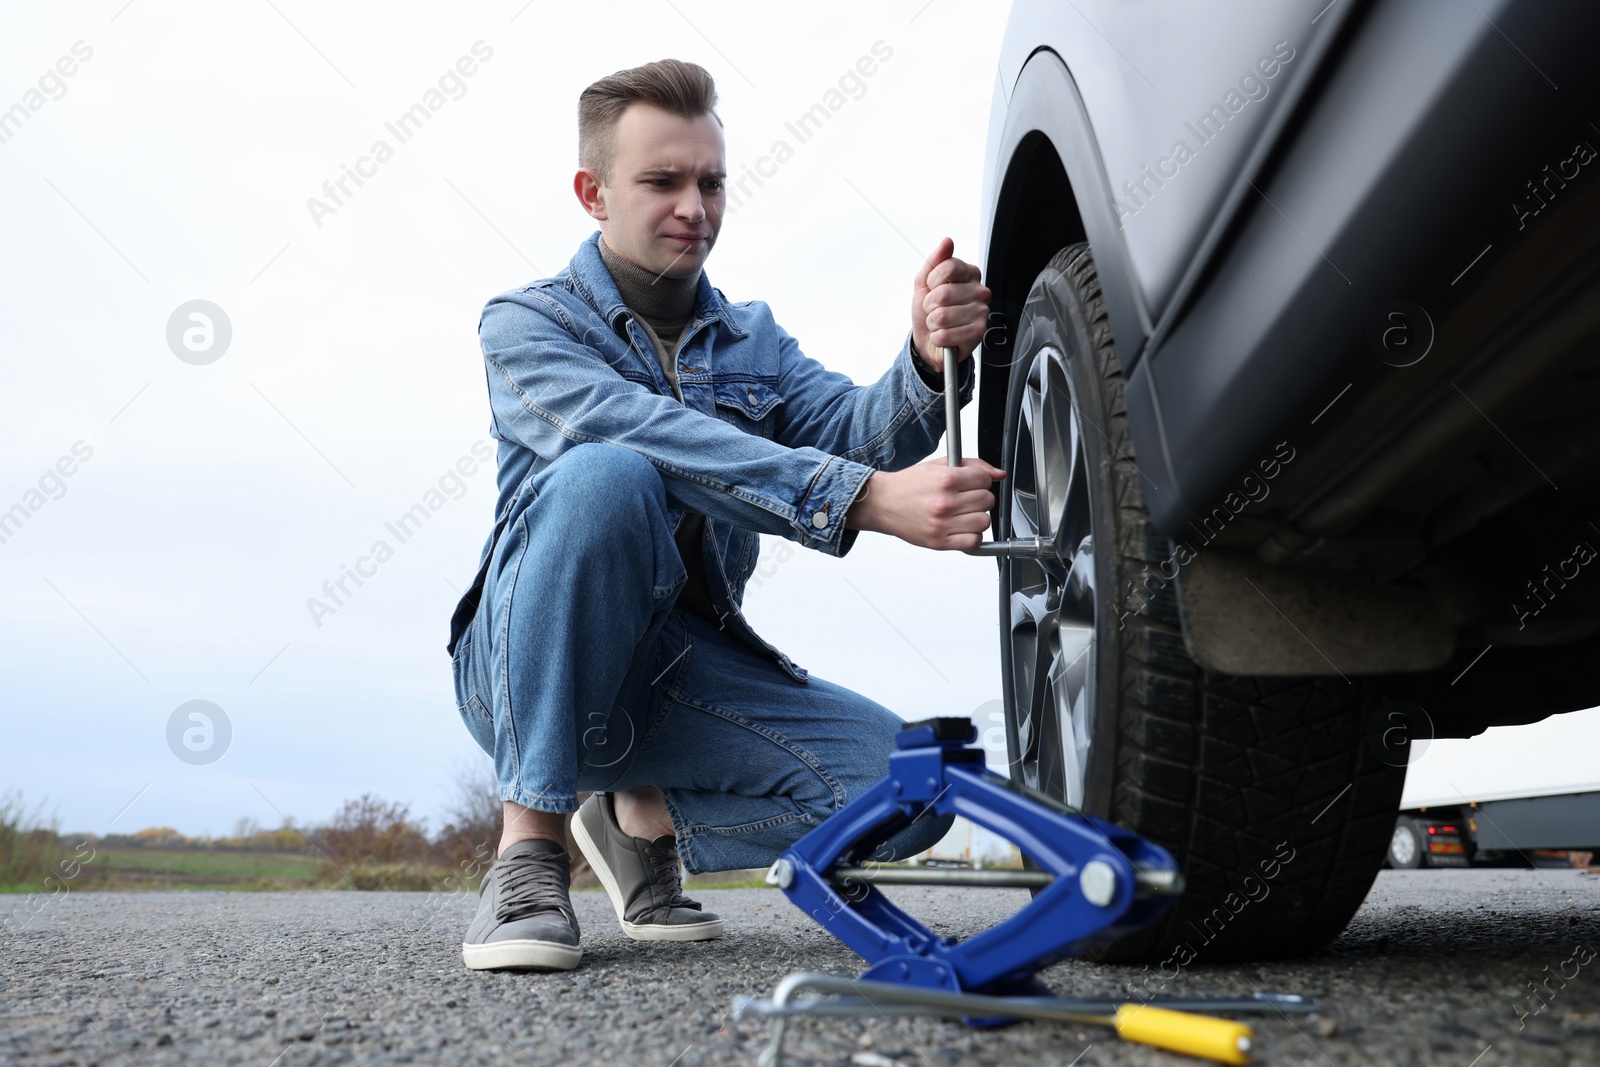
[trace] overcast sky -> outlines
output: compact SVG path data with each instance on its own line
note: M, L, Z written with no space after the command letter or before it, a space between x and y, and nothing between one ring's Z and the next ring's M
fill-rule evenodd
M462 761L484 760L455 713L445 641L456 595L471 579L496 501L492 464L457 482L447 472L491 437L476 322L489 297L560 270L595 227L572 196L577 93L599 76L668 55L703 63L717 78L733 176L785 137L795 155L727 217L707 274L733 300L763 298L808 353L866 385L882 375L906 333L913 272L943 235L975 260L982 159L1002 18L960 3L811 6L783 16L744 3L416 6L269 4L114 3L8 8L0 25L0 108L44 83L40 107L0 147L0 183L9 210L3 283L8 388L0 396L0 507L42 503L0 547L0 660L6 680L3 784L57 809L64 827L104 832L164 823L190 833L225 833L238 817L325 819L343 799L370 790L436 818ZM769 575L747 597L755 628L815 674L862 691L908 717L966 713L999 696L994 563L866 535L842 562L765 537ZM332 614L314 620L307 605L415 502L444 500L427 524ZM195 767L175 759L166 742L169 716L191 699L220 706L234 734L223 759ZM217 304L232 325L227 350L208 364L181 361L168 344L168 318L192 299ZM784 126L835 90L846 99L824 129L800 145ZM420 101L438 108L403 144L387 126ZM322 188L348 168L368 172L333 201ZM876 46L890 56L864 79L853 68ZM393 157L361 163L381 138Z
M1004 8L945 0L768 7L688 1L631 4L315 5L296 0L222 5L111 1L77 5L9 5L0 16L0 110L22 102L29 117L0 144L7 229L0 273L6 387L0 394L0 510L23 504L28 518L0 544L0 786L49 805L65 829L104 832L167 824L192 835L226 833L237 820L316 822L362 791L405 802L436 824L460 769L487 762L455 715L446 643L450 610L473 573L496 499L492 466L454 477L457 462L492 443L476 322L489 297L560 270L594 227L573 198L576 95L597 77L667 55L700 62L717 78L733 178L783 137L795 153L727 218L707 273L731 300L764 299L809 355L867 385L889 365L906 332L912 274L942 236L976 261L983 156ZM754 627L814 674L863 692L908 718L973 713L989 728L1000 696L994 562L864 534L844 561L764 537L767 575L746 596ZM334 612L315 619L307 604L419 500L439 505L427 524ZM179 706L198 699L220 707L233 735L215 763L186 764L168 746L168 723ZM836 91L845 101L821 131L800 145L784 125ZM232 337L198 337L182 338L192 300L220 307ZM403 143L387 126L419 102L437 108ZM869 78L852 71L875 47L880 63ZM976 405L967 410L966 450L975 455ZM1455 766L1442 742L1427 762Z

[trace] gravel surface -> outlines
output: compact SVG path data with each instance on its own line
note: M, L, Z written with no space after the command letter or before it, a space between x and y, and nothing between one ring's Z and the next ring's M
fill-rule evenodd
M735 994L769 995L776 980L797 969L856 975L861 962L771 889L696 890L707 907L730 920L723 940L683 945L625 940L602 892L574 893L586 953L578 970L561 973L469 973L460 962L460 939L474 906L466 895L347 892L241 893L200 892L70 893L54 899L0 898L9 919L0 958L0 1065L243 1063L279 1067L339 1063L652 1065L753 1064L766 1038L764 1025L726 1016ZM1316 1016L1259 1020L1256 1063L1274 1064L1600 1065L1600 956L1580 967L1572 960L1600 951L1600 879L1571 870L1384 872L1348 931L1325 954L1298 962L1190 969L1165 992L1242 995L1254 988L1314 995L1323 1009ZM931 1018L798 1020L787 1039L790 1064L928 1067L959 1064L1187 1064L1195 1061L1124 1043L1094 1028L1033 1022L986 1032ZM1024 904L1024 892L907 888L893 890L896 900L941 934L970 937ZM1145 980L1141 969L1066 962L1043 974L1063 994L1111 995ZM1543 1000L1531 1000L1527 982L1547 980Z

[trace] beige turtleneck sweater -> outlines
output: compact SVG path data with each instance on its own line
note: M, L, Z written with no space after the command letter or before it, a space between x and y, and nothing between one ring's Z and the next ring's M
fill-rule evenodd
M693 316L700 274L681 279L658 276L617 255L601 237L598 248L604 264L617 286L624 303L633 313L655 345L657 359L678 400L684 400L677 379L676 356L683 334ZM677 602L721 627L722 623L712 605L701 546L705 515L686 511L675 534L675 541L687 573L687 579Z

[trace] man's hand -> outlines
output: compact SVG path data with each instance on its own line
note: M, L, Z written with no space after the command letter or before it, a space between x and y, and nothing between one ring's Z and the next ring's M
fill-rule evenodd
M898 472L876 471L869 476L861 493L846 511L845 528L888 533L920 547L944 550L962 550L976 547L982 540L995 500L990 484L1005 477L1005 472L977 458L966 458L961 467L951 468L944 459L930 460Z
M981 270L953 256L953 241L946 237L915 275L912 309L912 340L917 353L935 373L943 373L943 347L956 347L959 351L959 361L969 359L988 328L990 289L980 284Z

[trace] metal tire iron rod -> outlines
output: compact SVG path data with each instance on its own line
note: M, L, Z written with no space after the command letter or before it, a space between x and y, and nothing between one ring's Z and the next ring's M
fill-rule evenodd
M873 982L814 972L796 972L780 980L771 999L736 996L733 1013L736 1020L749 1016L763 1017L876 1016L930 1014L921 1001L906 998L906 987ZM1126 998L1084 997L1004 997L1003 1011L1031 1018L1056 1019L1055 1011L1098 1016L1114 1015L1124 1004L1193 1012L1308 1014L1319 1010L1315 998L1262 991L1246 997L1189 996L1156 995L1130 1000ZM962 993L960 1005L947 1003L948 1011L932 1013L963 1016L982 1006L984 1010L993 1010L984 998L973 1004ZM806 991L838 995L837 999L798 996Z
M959 349L945 346L943 352L947 451L949 467L962 467L961 423L958 378ZM1035 537L983 542L973 548L961 550L967 554L979 556L1006 556L1028 558L1053 558L1059 554L1058 547L1052 539Z

